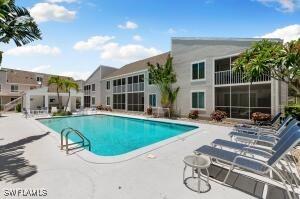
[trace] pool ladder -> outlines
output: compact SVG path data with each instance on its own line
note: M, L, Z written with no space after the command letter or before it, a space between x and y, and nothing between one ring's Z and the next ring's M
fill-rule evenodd
M66 127L68 128L64 128L61 132L61 150L64 150L64 148L66 149L66 153L68 154L70 150L75 150L75 149L88 147L88 150L91 151L91 143L89 139L85 137L82 133L77 130L70 127ZM78 136L81 140L81 141L69 143L69 136L70 134L74 134ZM69 147L73 145L78 145L80 146L71 147Z

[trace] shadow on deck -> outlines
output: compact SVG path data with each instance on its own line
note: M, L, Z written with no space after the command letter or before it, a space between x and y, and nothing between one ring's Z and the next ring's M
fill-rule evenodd
M236 172L232 172L229 176L228 180L227 180L226 184L235 189L239 190L252 196L258 198L263 198L263 193L264 185L265 183L258 181L257 180ZM281 188L269 185L268 188L266 199L288 199L287 191ZM211 165L210 169L209 167L210 177L215 181L219 183L223 181L228 171L228 170L221 167L215 165ZM298 195L296 198L299 199ZM205 171L202 172L205 173Z
M15 183L22 181L23 181L27 178L37 173L37 168L35 165L31 165L28 160L23 157L22 156L24 152L25 146L26 144L33 143L32 142L40 139L49 134L49 132L46 132L45 134L27 137L11 143L4 145L0 145L0 181L4 181L8 182Z

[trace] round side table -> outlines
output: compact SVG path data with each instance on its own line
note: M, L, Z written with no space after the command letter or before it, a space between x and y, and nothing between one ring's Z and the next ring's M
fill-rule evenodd
M198 193L207 192L210 188L206 191L202 191L200 190L201 184L201 170L205 169L207 173L206 185L207 183L208 187L210 187L209 182L209 174L208 167L210 166L211 162L209 157L208 156L200 155L189 155L185 157L183 161L185 164L183 172L183 183L186 184L185 181L186 180L185 175L186 169L187 167L191 167L192 169L192 178L195 178L194 175L196 169L198 175L197 177L198 179Z

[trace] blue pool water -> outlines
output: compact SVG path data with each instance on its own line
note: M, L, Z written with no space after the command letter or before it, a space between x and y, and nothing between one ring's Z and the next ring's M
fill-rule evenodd
M43 119L39 121L58 133L66 127L71 127L80 131L91 141L92 152L98 155L105 156L111 156L123 154L134 150L143 147L192 130L196 129L198 127L192 126L175 124L138 119L104 115L95 115L91 116L85 116L71 117L48 119ZM70 136L71 141L79 141L76 136Z

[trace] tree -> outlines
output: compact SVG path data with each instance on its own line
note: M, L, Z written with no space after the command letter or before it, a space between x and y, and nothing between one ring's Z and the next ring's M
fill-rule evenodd
M41 39L41 32L38 27L34 20L31 16L29 12L26 8L16 6L14 0L0 0L0 42L8 44L12 39L16 45L16 46L20 46L25 45L35 40ZM2 53L0 50L0 65L2 58Z
M174 89L173 87L172 89L172 84L176 83L176 74L173 69L172 62L172 57L168 56L166 63L163 66L158 63L155 65L148 63L150 76L150 81L151 81L156 85L157 85L160 91L161 95L161 103L163 107L170 108L171 114L173 110L174 101L175 103L180 88L178 87Z
M283 44L283 43L277 41L273 41L264 39L264 40L254 43L251 48L247 50L238 57L233 64L233 71L241 71L245 73L245 78L251 81L263 74L268 75L272 78L283 82L289 85L290 88L295 92L297 96L300 96L300 89L297 83L300 78L300 39Z
M60 90L63 90L64 86L64 80L59 76L51 76L48 81L48 85L50 86L51 85L55 85L56 87L57 96L58 100L58 109L61 110L61 105L60 94Z
M66 91L67 93L68 91L68 99L65 106L65 110L64 111L66 112L69 102L70 98L71 90L72 89L76 90L78 93L79 89L79 85L77 84L78 83L72 80L66 79L64 81L63 79L63 84Z

